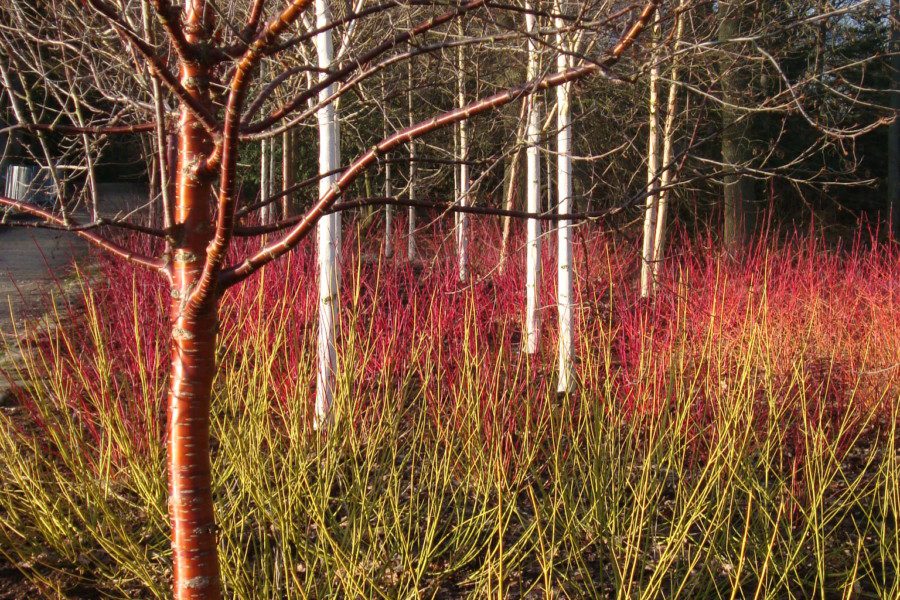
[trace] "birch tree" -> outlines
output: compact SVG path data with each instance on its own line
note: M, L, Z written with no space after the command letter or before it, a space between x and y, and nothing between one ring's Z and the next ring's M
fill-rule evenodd
M572 222L566 219L558 221L557 230L558 254L557 277L557 299L559 328L558 351L558 391L563 394L573 391L575 386L574 373L574 339ZM557 123L557 206L559 214L564 215L572 212L573 194L571 99L571 85L567 82L556 87ZM557 73L564 73L570 68L571 62L564 18L556 16L555 21L557 32ZM558 0L556 10L561 16L568 9L565 0Z
M539 349L541 328L540 313L541 269L541 221L531 218L527 220L526 257L526 304L525 327L525 349L528 354L536 354ZM526 193L527 211L531 213L541 213L541 157L540 153L541 119L539 99L538 95L529 95L525 100L527 106ZM540 68L540 51L535 36L537 21L533 12L534 4L533 0L527 0L526 5L526 30L528 34L527 49L528 53L527 76L528 81L536 79Z
M659 83L660 77L659 62L659 41L662 23L658 12L651 31L651 45L649 87L647 163L647 185L646 204L644 214L643 241L641 257L641 270L640 293L642 298L650 297L652 285L654 240L655 236L659 195L659 185L660 169L658 149L659 143Z
M678 47L684 35L685 16L682 12L688 0L680 0L677 13L675 15L676 20L672 59L666 106L665 119L662 136L663 142L660 181L657 204L656 227L653 245L652 264L653 268L651 293L655 294L658 290L664 259L667 231L668 208L671 189L677 174L675 167L672 163L674 158L674 142L678 104L680 55Z
M317 227L318 246L319 309L317 389L315 413L317 429L324 427L331 416L337 365L335 332L337 324L340 283L340 239L341 215L339 211L322 217ZM317 112L319 139L319 197L324 197L336 182L340 165L340 146L339 129L336 102L328 102L334 91L333 85L325 85L319 93L319 102L324 105ZM334 57L329 0L315 0L316 28L319 32L315 37L320 83L326 80Z
M890 76L891 88L890 103L893 114L893 118L888 133L889 138L888 149L888 195L887 210L889 222L888 228L894 240L900 238L900 0L890 0L889 16L890 26Z
M467 119L459 122L458 129L459 142L458 167L459 172L458 181L459 186L457 202L461 208L469 205L470 179L468 160L469 150L469 136ZM456 232L458 267L458 277L460 281L467 281L469 274L468 238L467 223L467 214L462 211L457 213L456 226ZM465 80L466 68L464 48L461 44L457 50L457 105L460 109L466 105L466 95ZM458 20L458 29L461 39L464 35L463 20Z
M394 252L393 243L393 205L388 203L385 207L384 256L389 259L393 257ZM380 80L381 86L381 106L384 113L382 135L383 138L388 136L389 123L387 105L387 95L385 89L385 79L383 73ZM384 165L384 196L387 198L393 198L392 168L389 155Z
M408 209L407 238L407 260L411 262L416 260L418 254L416 244L416 209L414 205L416 199L417 167L416 144L415 140L410 140L408 148L409 163L408 168L408 196L410 203ZM408 60L407 65L407 122L409 127L413 127L415 122L414 111L414 93L413 60Z

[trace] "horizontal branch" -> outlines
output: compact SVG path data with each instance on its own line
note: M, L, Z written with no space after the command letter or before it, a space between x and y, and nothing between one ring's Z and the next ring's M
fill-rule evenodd
M6 206L19 212L40 218L46 223L57 227L62 230L69 231L85 240L96 247L134 264L149 268L163 274L169 274L166 265L162 260L134 252L112 241L99 236L89 231L81 229L81 225L70 220L67 224L63 219L35 206L5 197L0 197L0 206Z
M95 230L107 227L143 234L162 239L166 238L167 232L161 229L149 227L125 221L112 220L101 217L87 223L83 223L75 225L71 224L71 219L69 225L59 225L43 221L31 221L7 220L0 223L5 226L40 229L74 233Z
M83 126L48 124L34 124L22 123L13 125L0 129L0 134L5 134L16 130L35 131L42 131L55 133L59 133L65 135L80 135L84 134L95 135L116 135L146 133L154 131L156 127L156 123L151 122L133 125Z

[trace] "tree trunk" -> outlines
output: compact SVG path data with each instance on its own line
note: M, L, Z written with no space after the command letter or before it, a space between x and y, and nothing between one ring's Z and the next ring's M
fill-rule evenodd
M264 203L268 201L269 197L269 149L270 143L268 139L263 139L260 143L260 202ZM269 204L263 204L260 210L260 222L264 225L270 223L269 213L271 208Z
M889 128L888 193L888 221L891 240L900 238L900 121L900 62L900 0L891 0L890 7L890 24L891 38L890 42L891 106L894 113L894 119Z
M285 130L282 135L282 193L284 194L281 200L282 212L281 217L286 219L294 215L293 196L293 192L289 191L294 184L293 143L293 130Z
M414 206L409 206L408 213L407 257L410 262L416 260L417 252L415 237L416 223L416 211ZM416 197L416 145L415 140L410 140L409 145L409 172L408 195L410 201L415 203ZM413 59L407 60L407 80L408 85L407 98L407 109L408 125L411 126L415 125L413 106Z
M459 173L458 204L463 207L468 206L470 199L470 180L469 167L467 163L469 151L468 120L461 120L459 124ZM467 281L469 273L468 236L467 226L468 222L468 215L464 212L458 212L456 233L458 260L458 277L460 281ZM463 45L457 49L457 99L459 109L466 105L465 85L465 75L466 69ZM460 39L465 35L461 18L458 22Z
M504 203L504 208L510 211L514 210L519 190L519 176L527 129L528 117L527 113L529 98L523 98L514 144L514 150L509 162L508 177ZM503 274L508 259L509 245L509 240L511 233L512 218L506 215L503 219L500 253L498 264L498 273Z
M192 171L193 166L210 154L212 145L208 135L189 110L182 108L180 122L175 223L178 232L173 242L171 306L172 338L168 409L168 446L169 508L172 530L173 566L175 597L179 600L221 598L221 588L212 492L210 445L210 412L211 390L216 364L217 301L215 297L202 304L189 300L201 274L211 236L210 209L213 200L210 181L197 177ZM201 61L182 63L180 81L199 104L210 107L207 83L211 74ZM188 41L199 44L207 41L203 1L197 0L187 3L185 16Z
M332 408L337 367L335 339L340 282L340 238L341 216L339 212L322 217L317 227L318 247L319 307L317 390L314 425L316 429L326 428L332 416ZM340 150L339 127L335 103L331 102L317 111L319 138L319 197L325 196L337 180L339 174L324 175L340 167ZM316 35L315 42L320 70L320 79L324 79L333 59L332 28L327 28L332 20L327 0L315 0L316 28L325 30ZM334 86L328 86L319 92L320 103L328 99L334 91Z
M752 122L749 115L739 109L751 86L752 78L747 75L746 69L741 69L733 55L742 53L743 46L737 46L729 41L744 34L752 4L751 0L721 0L718 9L718 39L725 53L720 63L720 76L723 98L721 151L724 174L724 242L729 251L735 252L744 244L750 225L749 220L750 208L755 201L755 181L740 172L752 161L753 151L750 136Z
M385 207L384 258L392 258L394 253L393 242L393 206L389 203ZM393 198L392 171L390 160L390 154L385 156L384 171L384 194L386 198ZM384 113L383 126L383 138L388 138L387 97L384 82L384 75L382 72L381 79L381 87L382 109Z
M558 367L559 371L558 392L567 393L574 390L574 374L573 369L574 353L573 320L572 225L571 220L560 220L557 227L558 249L558 283L557 296L559 327ZM557 103L557 189L559 214L567 214L572 212L573 183L572 178L572 127L570 109L571 83L564 83L556 88ZM557 69L561 73L570 67L570 58L564 51L567 47L565 32L557 35L559 50L557 57ZM562 18L555 18L556 26L562 33L566 27L566 21ZM557 11L563 13L565 6L560 2Z
M540 317L541 259L541 221L529 218L527 222L526 257L526 308L525 331L525 351L529 354L536 354L539 348L541 324ZM527 212L532 213L541 212L541 166L539 145L541 130L540 104L536 95L532 94L526 98L527 107L526 168L527 190ZM537 42L531 35L528 40L528 56L527 79L532 80L537 77L540 68ZM526 12L526 25L528 33L533 34L536 29L536 17ZM527 0L526 10L533 9L533 1Z
M661 165L662 169L656 221L656 231L653 250L653 286L652 293L657 293L664 257L667 232L667 215L670 192L669 186L674 182L677 174L673 165L675 122L677 107L679 67L679 44L683 36L685 17L679 14L677 20L674 47L675 53L672 60L672 67L668 92L666 115L663 131L663 148ZM683 7L686 0L682 0L679 4L679 10Z
M653 25L651 40L652 49L650 57L651 64L649 82L649 111L648 120L649 124L647 154L647 189L646 193L641 264L640 294L642 298L649 298L652 288L653 260L653 251L656 227L659 192L659 97L659 86L660 72L658 62L661 24L658 12Z

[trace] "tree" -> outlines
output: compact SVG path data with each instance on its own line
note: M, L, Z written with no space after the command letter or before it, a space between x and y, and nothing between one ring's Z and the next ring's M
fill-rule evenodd
M660 85L659 48L659 40L661 33L661 20L658 12L652 29L653 47L650 60L648 123L647 166L647 193L644 220L640 291L641 297L646 298L650 296L652 287L653 254L659 199L660 166L659 145L659 89Z
M470 204L470 188L471 184L468 161L469 157L469 130L467 120L461 120L458 125L458 155L459 167L458 182L459 186L457 202L462 208ZM458 276L460 281L467 281L469 274L469 263L468 248L469 244L467 216L465 212L459 212L457 216L456 229L458 264ZM457 95L458 109L466 106L466 78L467 66L463 47L461 44L457 49ZM458 20L458 29L460 38L464 37L464 31L463 20Z
M558 357L558 392L567 393L574 389L574 340L572 234L572 221L562 219L557 225L558 258L557 277L557 300L559 324ZM572 86L567 81L556 88L557 138L557 206L559 214L564 215L572 212L573 198L571 96ZM565 73L571 66L571 47L565 32L566 25L563 16L567 7L561 0L557 5L556 27L558 31L557 73Z
M319 197L300 215L255 228L240 223L240 219L261 207L245 203L238 191L238 155L241 144L288 134L309 114L318 114L349 90L357 89L389 51L402 48L413 39L484 6L484 0L469 0L392 35L323 73L306 90L288 95L280 104L270 101L274 90L295 71L287 70L267 82L257 81L261 62L277 63L276 58L309 37L335 26L322 9L315 31L283 39L303 16L313 0L293 0L279 5L265 0L229 4L224 15L212 0L188 0L182 8L166 0L149 0L166 40L167 56L145 39L131 23L130 9L102 0L67 3L69 21L45 32L68 26L89 32L77 44L86 54L98 38L124 41L135 70L146 69L177 105L177 166L174 173L176 192L164 212L171 215L171 225L161 230L118 219L78 222L64 198L52 212L8 198L0 198L0 204L41 218L45 226L66 229L113 255L160 274L170 286L171 366L167 407L169 507L172 531L174 592L176 598L221 598L210 465L210 402L216 367L216 338L218 315L224 292L292 250L331 214L343 207L337 201L363 173L391 151L418 138L547 89L563 86L564 107L573 81L605 71L623 55L653 16L658 0L649 0L615 44L600 58L574 65L574 58L561 53L557 72L495 93L413 124L369 147L320 188ZM122 93L94 106L92 123L63 125L41 122L18 110L18 126L40 137L48 130L81 140L83 135L107 136L159 132L160 122L136 120L146 106L132 97L119 112L113 106ZM102 233L117 226L161 239L166 249L158 256L143 254ZM259 248L233 260L230 255L236 235L281 233L274 238L261 240ZM32 10L26 0L14 0L0 8L3 14ZM333 115L321 120L323 136L336 140ZM62 33L44 33L43 46L52 47ZM1 63L6 66L14 53L5 44ZM268 101L270 112L253 121L254 114ZM559 210L568 210L571 192L562 196ZM333 240L334 229L326 225L322 239ZM336 146L331 142L321 144L322 152L333 153ZM370 15L394 7L389 4L375 7ZM569 226L561 228L561 244L567 239ZM4 67L4 79L11 79L10 68ZM564 138L560 156L569 152ZM19 99L7 84L7 96ZM18 41L32 43L28 33Z
M900 121L900 61L900 0L891 0L889 13L890 27L890 65L891 93L890 102L893 113L893 119L889 128L888 189L888 226L891 236L895 239L900 238Z
M341 215L339 211L322 217L317 228L318 243L319 315L316 414L316 428L324 427L331 417L337 362L335 343L337 314L340 285L340 241ZM319 139L319 197L325 196L337 179L337 171L340 166L340 137L336 103L327 101L334 92L333 83L322 88L319 94L319 103L324 104L317 112ZM315 0L316 28L320 30L315 37L320 83L326 80L334 58L329 0Z
M748 65L742 65L739 58L746 50L747 45L732 42L748 32L748 22L752 21L753 0L721 0L718 6L718 41L723 47L723 55L719 67L719 75L722 91L722 104L721 111L722 125L721 144L722 162L725 170L723 195L724 221L723 237L725 245L732 251L737 250L744 242L749 224L750 211L755 201L755 181L742 171L753 159L753 145L750 138L752 130L751 113L741 110L741 99L752 84Z
M538 353L541 327L540 314L541 262L541 221L532 218L527 221L526 258L526 324L525 347L528 354ZM536 95L531 95L526 98L527 108L527 149L526 153L527 211L533 213L541 212L541 174L540 153L541 117L539 99ZM528 38L528 59L527 76L528 80L535 80L540 69L537 41L532 37ZM535 15L526 12L526 28L529 34L533 35L537 25ZM526 8L532 7L533 3L527 3Z

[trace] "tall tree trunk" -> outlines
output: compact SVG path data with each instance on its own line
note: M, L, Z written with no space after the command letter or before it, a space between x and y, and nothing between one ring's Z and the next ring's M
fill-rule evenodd
M385 258L392 258L394 254L394 247L393 243L394 229L393 219L394 213L392 204L387 204L385 208L384 254ZM391 165L388 161L385 165L384 194L386 198L393 198L392 174Z
M293 130L287 130L282 133L282 193L284 194L281 199L282 213L282 218L288 218L294 214L293 192L289 191L294 184L293 136Z
M525 351L529 354L538 353L541 327L540 317L541 259L541 221L528 218L526 238L526 307L525 330ZM540 153L541 117L539 101L537 95L533 94L526 97L527 111L526 157L527 203L527 211L531 213L541 212L541 168ZM530 35L528 39L528 55L527 78L532 81L539 75L539 49L534 35L536 28L536 16L526 12L526 28ZM533 0L526 0L526 10L533 10Z
M519 190L519 179L520 167L524 150L528 119L527 112L529 97L523 99L514 142L515 146L509 162L507 187L505 193L504 208L510 211L514 210ZM509 246L512 218L506 215L503 220L499 261L498 262L498 271L501 275L505 269L508 259Z
M337 367L335 340L340 286L340 239L341 213L334 213L321 218L317 227L318 247L319 311L317 389L314 426L318 429L326 427L331 417ZM340 149L339 126L335 103L331 102L317 111L319 138L319 197L325 196L337 180L339 174L324 175L340 167ZM320 70L320 80L326 78L334 57L330 13L329 0L315 0L316 28L322 30L316 35L315 42ZM334 86L328 86L319 92L320 103L326 101L334 92Z
M459 173L458 204L462 207L468 206L470 199L470 178L468 161L469 149L468 120L463 119L458 125L459 137ZM458 212L456 234L457 241L458 277L460 281L467 281L469 273L468 238L468 215L464 212ZM465 74L466 70L464 49L461 44L457 50L457 96L458 108L466 106L465 81ZM461 18L458 22L460 40L464 35L464 30Z
M649 298L652 289L653 251L657 217L659 186L659 90L660 69L658 64L661 21L658 12L654 20L651 39L652 49L650 58L651 64L649 82L649 99L647 161L647 189L646 193L641 264L640 294L642 298Z
M393 206L389 203L385 207L384 258L392 258L394 253L393 242ZM392 166L390 160L390 154L385 156L384 171L384 194L386 198L393 198L392 173ZM382 109L384 113L383 126L383 138L387 138L388 134L387 101L387 97L385 89L384 75L382 72L381 79L381 87Z
M210 182L193 174L193 167L208 156L212 148L209 136L190 111L183 107L180 118L175 223L178 232L173 241L171 306L172 338L168 409L168 446L169 510L172 527L175 597L180 600L221 598L221 590L212 491L210 447L210 411L211 391L216 365L217 300L213 299L200 305L189 299L200 277L211 237L210 208L213 201ZM211 73L202 60L181 63L181 82L198 104L210 107L208 83ZM208 43L209 22L203 19L205 4L202 0L187 2L185 18L187 39L192 43Z
M560 220L557 227L558 249L558 280L557 297L559 324L558 357L559 369L558 392L565 393L573 391L574 387L573 290L572 222L568 220ZM564 83L556 88L557 102L557 189L559 214L567 214L572 212L573 181L572 176L572 127L570 109L571 83ZM557 16L555 25L560 32L557 37L559 50L557 56L557 70L561 73L571 66L565 31L567 24L563 18ZM559 1L557 11L562 14L565 8L564 1Z
M269 150L270 142L267 138L260 141L260 203L266 203L269 198ZM260 221L263 225L270 223L269 213L271 208L269 204L263 204L260 210Z
M416 153L416 144L415 140L411 140L408 144L409 150L409 172L408 195L410 202L416 201L416 182L417 176ZM417 252L415 236L416 226L416 210L414 206L409 206L408 211L407 257L410 262L416 260ZM413 78L413 59L407 60L407 81L408 85L407 96L407 109L408 125L412 127L415 123L414 119Z
M662 169L656 223L656 231L653 250L653 294L658 291L660 277L664 259L667 230L667 216L670 193L669 187L675 180L677 174L673 164L675 124L679 83L679 44L683 36L685 18L683 14L678 14L674 44L674 52L669 86L663 135ZM684 7L686 0L682 0L679 4L679 11Z
M740 172L753 160L753 150L750 138L752 122L749 115L737 108L743 104L751 87L752 79L735 57L743 53L744 46L729 42L745 34L750 17L753 0L720 0L718 8L718 38L723 50L723 56L720 62L720 78L724 103L721 110L722 122L721 151L724 171L724 243L731 252L735 252L744 244L750 225L749 221L750 209L755 201L755 181Z
M890 42L891 100L891 107L894 113L894 119L889 128L888 192L888 216L891 239L900 239L900 120L900 75L900 0L891 0L890 7L890 24L891 38Z

